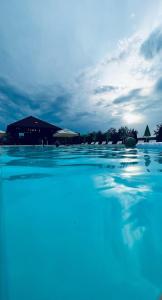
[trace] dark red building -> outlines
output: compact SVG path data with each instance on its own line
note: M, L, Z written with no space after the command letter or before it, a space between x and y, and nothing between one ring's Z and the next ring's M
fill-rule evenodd
M8 137L9 140L11 144L31 145L48 144L52 144L54 141L53 134L62 128L41 120L32 116L28 117L23 119L19 121L13 123L7 126L7 130L6 130Z

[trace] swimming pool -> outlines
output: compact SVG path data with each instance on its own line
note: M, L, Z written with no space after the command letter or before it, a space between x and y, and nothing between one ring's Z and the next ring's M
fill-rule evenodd
M0 300L120 300L158 300L162 292L162 152L155 149L117 149L104 146L76 146L60 148L46 147L0 147L0 213L0 243Z

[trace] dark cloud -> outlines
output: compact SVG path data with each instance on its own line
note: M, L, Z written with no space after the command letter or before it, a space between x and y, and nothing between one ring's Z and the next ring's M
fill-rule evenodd
M51 122L55 122L61 124L61 123L64 124L64 123L67 119L68 113L70 109L70 105L71 95L67 93L68 94L61 95L50 101L48 101L52 99L47 98L45 103L48 104L45 112L42 111L40 106L40 108L41 112L40 117L51 121Z
M113 56L104 61L105 62L101 65L109 65L109 64L121 62L123 60L127 58L128 53L130 49L125 49L119 53L115 56Z
M99 107L108 108L106 107L111 107L111 104L106 102L108 101L105 99L100 99L97 103L96 101L96 106Z
M83 117L91 116L93 114L90 112L78 112L80 113L76 113L76 117L82 118Z
M154 30L144 42L141 46L140 52L141 52L143 56L147 59L151 59L153 58L161 52L162 52L162 27L159 27L155 30Z
M15 102L17 106L21 105L23 108L23 105L30 104L30 100L29 95L25 92L21 91L17 88L9 83L6 79L2 78L0 78L0 100L2 105L3 99L6 99L5 104L6 105L7 105L9 100L12 100L14 104ZM7 100L8 98L8 102Z
M152 115L151 115L154 111L154 114L159 111L160 113L161 102L162 82L162 78L161 78L157 80L154 86L150 92L146 96L142 95L142 90L140 89L134 89L127 94L127 95L116 98L113 102L113 104L119 104L123 110L125 104L132 104L135 106L134 113L140 113L147 112L147 116L149 116L151 120L152 119Z
M24 116L25 112L29 112L31 108L31 100L30 98L25 92L21 91L16 87L15 87L9 83L6 79L2 78L0 78L0 99L1 119L1 123L4 128L7 124L7 123L15 120ZM35 108L34 106L33 104L33 108Z
M105 100L102 99L100 100L97 102L96 101L96 106L102 106L105 101Z
M162 76L161 79L160 77L155 85L155 89L154 87L155 92L162 93Z
M64 94L56 96L54 91L47 89L47 91L44 90L42 93L28 94L22 90L15 86L10 84L6 79L0 77L0 122L2 127L5 128L7 124L16 120L27 116L33 114L38 117L44 118L53 123L58 123L62 122L68 112L68 107L71 97L71 95L65 92L61 91Z
M76 115L70 119L71 122L75 122L80 121L78 122L82 121L82 119L86 118L84 117L90 118L94 116L94 113L92 112L79 112L74 114Z
M126 103L133 99L138 97L141 91L141 89L135 89L131 90L127 95L124 96L121 96L119 97L114 100L113 101L114 104L117 104Z
M105 86L97 87L94 92L96 94L101 94L106 93L117 90L118 88L114 86L110 85L103 85Z

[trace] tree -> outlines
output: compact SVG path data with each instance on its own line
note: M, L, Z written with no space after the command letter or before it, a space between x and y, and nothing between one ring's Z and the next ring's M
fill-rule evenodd
M105 134L105 138L107 143L111 140L111 134L108 130Z
M82 134L81 137L81 143L86 143L87 139L87 134Z
M138 131L134 129L130 129L129 132L129 136L135 138L136 140L137 142L138 140L137 136L138 132Z
M156 141L158 142L162 142L162 124L158 124L156 127L156 130L154 132L156 136Z
M123 143L125 143L126 138L129 136L129 131L128 127L124 126L126 127L123 127L119 128L118 132L119 134L119 136Z
M103 141L104 139L104 134L100 131L98 131L96 135L96 138L100 145Z
M89 133L87 136L87 141L85 141L89 143L87 144L91 144L93 137L92 133Z
M95 131L91 133L93 143L94 142L96 142L97 138L97 133Z
M111 128L107 131L107 135L108 135L110 140L111 140L113 144L116 144L120 139L119 133L115 128Z
M150 130L148 125L147 124L144 134L145 139L146 137L146 143L148 141L150 136L151 136Z

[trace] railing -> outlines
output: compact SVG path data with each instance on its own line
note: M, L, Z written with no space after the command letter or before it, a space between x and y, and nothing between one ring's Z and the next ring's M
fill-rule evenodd
M152 136L147 138L145 137L138 137L138 141L147 141L145 140L149 141L153 140L156 141L156 137L154 136Z

